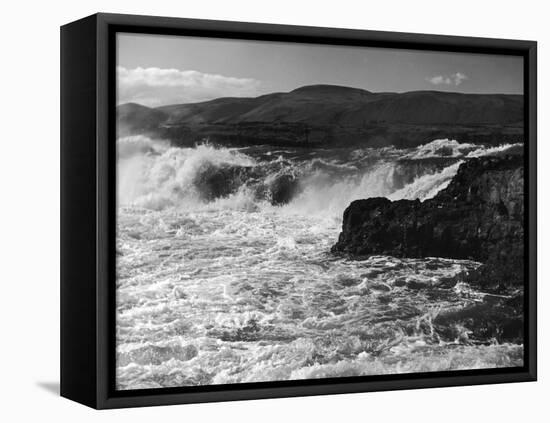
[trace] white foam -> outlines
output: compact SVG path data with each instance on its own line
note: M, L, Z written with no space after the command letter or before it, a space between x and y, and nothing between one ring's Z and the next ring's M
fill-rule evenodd
M120 206L129 205L139 206L157 210L172 206L191 206L200 201L193 185L194 180L201 168L207 165L227 165L254 166L255 162L252 158L237 151L224 148L216 148L207 144L202 144L192 148L175 148L157 149L158 154L148 154L142 150L156 145L155 141L141 137L137 140L121 139L120 147L124 154L120 154L117 166L118 186L118 201ZM134 147L128 149L129 144Z
M447 167L436 173L423 175L417 178L411 183L401 189L390 194L388 198L392 200L407 199L411 200L416 199L425 200L434 197L438 192L447 187L450 182L456 173L462 161L459 161L454 164Z
M420 159L440 157L449 157L453 158L461 157L470 151L479 147L478 145L466 143L459 143L457 140L443 139L437 139L426 144L419 146L412 152L405 157L412 159Z
M403 157L415 160L431 158L468 158L489 155L504 151L513 147L521 146L522 143L504 144L494 147L487 147L482 145L469 143L461 143L455 140L446 139L437 139L426 144L420 145Z
M466 157L468 158L485 156L503 152L509 149L523 146L523 143L515 143L513 144L502 144L498 146L494 147L481 147L468 153Z

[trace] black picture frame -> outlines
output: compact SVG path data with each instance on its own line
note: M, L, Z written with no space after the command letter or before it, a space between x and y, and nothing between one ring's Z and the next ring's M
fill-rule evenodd
M314 395L513 382L535 381L537 373L536 312L536 169L537 42L510 40L294 26L110 14L99 13L68 24L61 28L61 396L98 409ZM528 208L525 225L527 232L525 254L526 266L524 367L516 368L424 373L190 387L116 391L114 387L115 339L115 181L115 88L115 36L117 32L203 36L242 39L460 52L524 56L524 71L526 171L525 203Z

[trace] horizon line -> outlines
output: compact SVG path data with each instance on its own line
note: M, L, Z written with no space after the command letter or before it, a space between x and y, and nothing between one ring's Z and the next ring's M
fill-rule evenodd
M524 96L524 93L505 93L501 92L497 93L472 93L453 91L429 90L424 89L420 90L402 91L370 91L366 89L357 87L334 84L325 84L321 83L317 84L310 84L297 87L289 91L276 91L263 94L256 96L223 96L217 97L207 100L193 102L171 103L158 106L149 106L133 101L116 104L116 108L123 105L134 104L151 109L156 109L164 107L184 105L202 104L222 99L255 99L266 96L278 94L289 94L305 88L320 87L341 88L360 91L370 94L394 94L398 95L423 92L428 93L453 94L461 95L484 96L499 96L503 95L508 96Z

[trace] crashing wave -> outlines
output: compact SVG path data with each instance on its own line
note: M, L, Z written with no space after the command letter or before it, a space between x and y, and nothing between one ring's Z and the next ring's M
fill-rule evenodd
M496 147L485 147L481 145L468 143L461 143L455 140L446 139L437 139L426 144L421 145L403 157L408 159L417 160L435 158L453 158L478 157L502 152L515 147L521 146L521 143L507 144L503 144Z
M514 150L518 150L523 149L523 143L515 143L513 144L502 144L498 146L492 147L479 147L472 151L467 154L466 158L482 157L483 156L499 154L505 152L511 152Z
M461 143L446 139L436 140L411 150L397 150L392 148L329 152L281 150L278 155L268 155L265 150L255 152L252 148L234 149L202 144L192 148L172 148L164 142L150 139L144 136L123 137L117 141L118 161L118 200L120 206L130 206L156 210L172 207L186 209L211 208L213 201L228 206L249 209L252 203L257 207L283 206L290 212L301 214L321 214L338 217L352 200L371 197L387 197L391 199L426 199L432 197L449 183L463 159L504 152L523 144L509 144L493 147ZM433 158L439 160L419 160Z
M244 154L224 148L219 149L207 144L202 144L192 148L168 148L158 154L139 154L137 148L127 148L133 142L127 138L118 140L119 151L134 153L130 155L123 155L119 152L118 169L118 200L120 205L136 205L153 209L162 209L168 207L200 202L205 193L200 191L201 185L215 192L215 169L240 168L250 168L256 165L255 160ZM134 141L140 148L151 148L159 144L155 141L142 139L138 142ZM207 192L206 199L212 199Z
M421 159L441 157L451 157L455 158L462 157L469 152L479 147L478 145L466 143L460 143L456 140L442 139L438 139L418 147L406 157L412 159Z
M462 161L458 161L452 165L446 167L438 173L422 175L411 183L399 190L394 192L387 197L392 200L406 199L411 200L416 199L425 200L433 197L440 191L447 187L447 186L456 173Z

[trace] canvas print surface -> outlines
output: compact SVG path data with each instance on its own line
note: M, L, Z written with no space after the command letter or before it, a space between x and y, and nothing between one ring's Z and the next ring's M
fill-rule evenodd
M117 37L116 389L122 390L513 367L523 366L524 214L524 123L523 64L522 57L120 33Z

